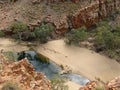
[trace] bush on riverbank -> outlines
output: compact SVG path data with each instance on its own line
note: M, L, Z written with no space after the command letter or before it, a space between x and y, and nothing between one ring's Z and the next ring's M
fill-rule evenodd
M13 37L16 39L22 40L23 37L22 36L23 32L27 30L28 30L28 29L27 25L21 22L16 21L16 22L13 23L10 27L10 28L13 32L14 33Z
M95 32L95 37L93 38L95 38L94 42L94 46L95 46L97 52L105 52L103 53L110 57L113 58L118 59L116 58L120 57L120 26L118 25L114 26L116 25L112 26L111 26L107 23L109 22L101 21L103 22L98 23L98 25Z
M49 35L50 36L54 29L53 25L51 24L46 24L42 23L40 26L36 27L35 28L34 32L36 36L36 38L38 38L39 39L41 43L46 43L48 40Z
M59 76L55 76L55 77L51 79L51 84L52 90L68 90L68 86L64 84L66 83L66 79L63 78L58 75Z
M41 54L36 52L36 54L34 58L37 60L40 60L41 63L49 64L50 62L49 58L46 57Z
M10 27L10 29L13 31L14 35L13 33L13 38L18 39L21 41L23 40L24 41L31 41L37 39L39 39L41 43L45 43L49 40L48 39L53 31L54 30L54 26L51 24L45 24L43 23L39 26L35 27L33 31L30 30L27 25L21 22L16 21L16 22L13 23Z
M68 33L66 35L66 41L64 41L68 44L77 44L78 46L79 42L81 42L87 40L88 34L86 31L87 29L84 27L82 27L77 29L73 29Z
M8 52L3 52L4 56L7 56L5 57L9 59L6 59L10 62L15 62L17 58L16 56L15 58L15 53L11 51L6 51Z

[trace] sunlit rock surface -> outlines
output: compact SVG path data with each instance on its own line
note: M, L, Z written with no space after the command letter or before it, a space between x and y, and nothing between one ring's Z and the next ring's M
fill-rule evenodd
M106 83L99 81L100 82L96 81L93 81L89 82L84 86L79 89L80 90L99 90L97 89L95 89L99 87L99 89L100 90L120 90L120 76L118 77L117 77L107 83ZM100 83L100 84L99 85L99 83ZM100 89L100 88L101 88L102 89Z

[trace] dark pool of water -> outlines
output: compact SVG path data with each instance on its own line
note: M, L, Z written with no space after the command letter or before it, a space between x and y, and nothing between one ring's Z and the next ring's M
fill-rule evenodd
M49 64L41 63L40 60L36 60L34 57L36 54L36 52L32 51L25 51L26 56L28 56L28 53L30 57L27 58L29 58L29 62L33 65L36 71L39 71L44 73L47 77L47 78L51 79L52 78L56 75L59 74L60 71L62 70L58 65L51 61L50 62ZM67 78L72 81L81 85L85 85L88 81L89 83L89 80L85 78L80 75L71 73L72 74L64 74L60 76Z

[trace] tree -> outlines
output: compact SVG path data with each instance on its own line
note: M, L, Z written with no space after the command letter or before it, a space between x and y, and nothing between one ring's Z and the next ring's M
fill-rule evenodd
M10 27L11 30L13 31L15 39L16 38L22 40L22 35L24 31L28 30L28 29L27 25L21 22L19 22L17 21L13 23Z
M37 38L40 39L41 42L44 43L48 41L48 38L53 30L54 30L54 28L52 24L46 24L42 23L39 27L35 27L35 30L34 31Z
M113 37L114 37L112 33L104 26L100 27L97 28L97 33L95 39L95 43L98 49L99 46L99 48L103 48L103 47L107 49L108 47L109 49L113 47Z
M100 27L99 28L98 26L96 35L95 40L95 44L97 47L98 48L103 48L107 50L114 50L120 47L120 38L118 33L115 33L111 32L109 28L107 27L109 26L105 27L107 26L102 26Z
M70 44L72 43L75 44L80 44L78 43L87 39L87 35L86 28L84 27L82 27L77 29L73 29L67 34L66 35L66 42Z

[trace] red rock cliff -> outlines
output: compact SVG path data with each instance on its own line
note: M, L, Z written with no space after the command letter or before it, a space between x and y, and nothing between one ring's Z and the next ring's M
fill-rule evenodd
M50 83L48 79L41 73L40 72L36 72L32 65L27 61L29 60L24 59L18 62L10 63L7 61L6 62L6 58L2 55L0 55L0 68L1 66L0 73L0 90L4 90L1 88L5 87L5 85L10 85L7 87L12 88L20 88L18 89L9 89L10 90L19 90L19 89L21 90L51 90ZM9 82L10 84L7 83ZM5 90L7 89L3 89Z

